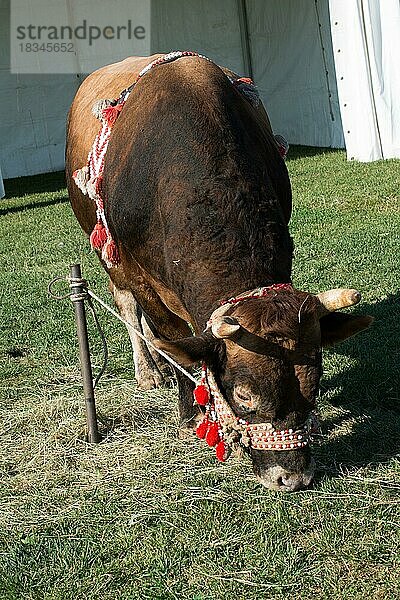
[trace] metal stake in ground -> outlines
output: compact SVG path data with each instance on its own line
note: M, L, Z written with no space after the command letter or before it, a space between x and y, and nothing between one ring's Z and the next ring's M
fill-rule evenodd
M101 439L98 429L93 383L87 328L85 305L84 301L87 297L87 291L85 282L82 278L80 264L75 264L70 266L70 276L71 300L74 304L81 368L86 409L87 429L86 441L93 443L98 443Z

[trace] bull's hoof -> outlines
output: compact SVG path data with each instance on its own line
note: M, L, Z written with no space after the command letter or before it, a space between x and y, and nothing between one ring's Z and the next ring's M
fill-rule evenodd
M193 438L196 434L196 430L199 424L203 420L204 416L202 412L193 416L190 420L182 421L179 428L178 432L178 436L180 440L185 440Z
M165 378L159 373L149 373L149 374L136 377L137 384L140 390L146 391L160 387L165 383Z

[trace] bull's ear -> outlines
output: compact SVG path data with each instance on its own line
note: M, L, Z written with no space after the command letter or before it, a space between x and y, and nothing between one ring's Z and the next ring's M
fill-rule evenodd
M185 338L175 341L170 341L158 339L154 340L154 345L168 354L181 365L189 366L196 362L203 361L207 361L216 350L218 343L216 339L208 332L199 336L194 336Z
M321 336L321 342L322 346L328 346L336 344L366 329L372 324L374 318L370 316L356 315L352 315L338 312L334 312L320 318Z

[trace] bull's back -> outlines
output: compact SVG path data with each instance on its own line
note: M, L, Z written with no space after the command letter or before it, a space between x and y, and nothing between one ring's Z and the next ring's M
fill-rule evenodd
M108 224L124 255L135 258L146 271L178 292L189 289L188 282L193 282L202 271L209 280L215 272L229 272L233 263L247 276L237 289L250 289L253 281L289 280L291 264L291 243L287 227L291 201L290 183L285 165L279 154L268 120L261 106L257 109L233 86L223 71L215 64L196 57L186 57L156 68L141 80L130 95L114 127L106 157L103 182Z
M145 269L178 289L186 286L184 279L190 279L200 263L208 274L213 265L219 264L222 270L239 256L243 256L243 272L252 272L251 279L269 281L270 263L283 263L278 276L285 280L290 276L291 255L286 226L290 214L291 198L290 185L285 165L279 155L267 116L261 104L256 110L232 85L226 76L227 71L204 59L188 57L154 68L141 79L130 95L113 129L105 161L103 186L107 220L114 237L121 245L122 254L136 257ZM67 176L72 206L83 229L90 234L96 220L94 202L80 192L70 178L74 170L83 166L101 123L91 114L93 103L102 98L117 98L122 90L132 84L137 75L154 57L130 59L101 69L87 78L76 95L69 117L67 149ZM176 264L181 266L178 276L171 266ZM155 266L154 256L159 255L164 253Z

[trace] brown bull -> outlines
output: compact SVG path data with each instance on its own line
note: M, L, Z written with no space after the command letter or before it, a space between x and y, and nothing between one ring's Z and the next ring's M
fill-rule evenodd
M216 314L206 331L207 321L223 299L241 296L244 292L272 284L291 282L292 247L288 226L291 210L291 190L287 169L278 149L263 105L254 106L232 84L227 75L232 73L198 57L186 57L150 70L135 86L114 126L107 151L102 186L107 222L119 250L120 264L108 269L116 302L124 316L134 320L135 298L145 313L161 347L183 364L205 361L233 412L251 424L270 423L278 430L295 430L302 426L315 405L321 371L321 346L338 342L368 327L372 318L332 312L360 301L360 295L353 290L336 290L315 296L286 286L263 297L230 304ZM83 82L75 98L69 116L66 160L67 180L72 207L83 230L89 235L96 222L94 202L80 192L72 180L72 173L83 166L100 125L90 112L98 98L116 98L151 58L132 58L96 71ZM308 445L299 449L279 451L250 448L255 473L266 487L289 492L309 485L313 475L313 463ZM180 423L193 427L200 413L193 405L193 384L178 372Z

